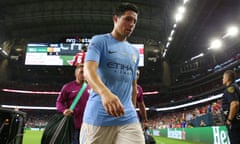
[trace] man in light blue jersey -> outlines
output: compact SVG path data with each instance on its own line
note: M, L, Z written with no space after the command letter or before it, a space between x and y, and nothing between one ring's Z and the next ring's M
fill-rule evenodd
M137 89L136 74L137 66L138 68L139 56L138 51L130 44L126 41L133 31L137 21L138 13L138 9L134 4L126 3L122 3L115 9L113 19L114 23L114 27L111 33L94 36L89 45L85 60L84 74L92 90L85 109L82 128L80 135L80 143L83 144L144 144L144 139L142 130L135 110Z

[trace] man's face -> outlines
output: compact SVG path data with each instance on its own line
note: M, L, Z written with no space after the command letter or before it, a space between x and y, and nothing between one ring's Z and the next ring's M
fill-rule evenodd
M80 81L84 80L83 71L83 67L79 67L77 68L76 68L75 72L75 76L78 81Z
M130 11L127 11L121 16L120 17L114 16L114 20L116 31L117 29L118 34L124 37L129 37L135 28L135 27L137 20L137 16L138 16L136 12L132 11L128 10Z
M226 85L229 79L227 74L224 74L223 77L222 81L223 85Z

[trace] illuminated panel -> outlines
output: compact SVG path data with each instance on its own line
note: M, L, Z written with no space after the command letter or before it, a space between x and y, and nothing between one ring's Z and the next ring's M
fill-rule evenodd
M40 65L59 66L71 66L73 61L74 61L74 56L81 51L84 46L86 46L85 44L81 43L69 43L49 44L44 44L38 43L36 44L28 44L26 49L25 60L25 65ZM142 44L133 44L133 46L137 48L140 55L139 66L142 67L144 66L144 45Z

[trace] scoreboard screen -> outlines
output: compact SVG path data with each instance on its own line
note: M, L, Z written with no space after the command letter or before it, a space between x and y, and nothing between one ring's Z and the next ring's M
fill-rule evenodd
M74 60L74 55L75 57L76 53L80 52L85 45L81 43L66 43L52 44L48 44L32 43L27 45L25 57L25 65L40 65L59 66L71 66ZM133 46L137 48L139 52L140 56L139 66L141 67L144 66L144 45L142 44L133 44Z

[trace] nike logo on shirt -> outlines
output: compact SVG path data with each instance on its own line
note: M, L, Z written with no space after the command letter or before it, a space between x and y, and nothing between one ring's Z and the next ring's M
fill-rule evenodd
M72 93L77 93L78 91L77 90L73 90Z
M115 51L108 51L109 54L118 53Z

